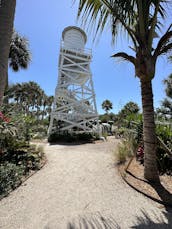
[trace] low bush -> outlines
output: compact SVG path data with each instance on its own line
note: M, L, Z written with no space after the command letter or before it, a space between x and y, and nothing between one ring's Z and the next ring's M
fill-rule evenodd
M48 140L49 143L64 142L72 142L83 141L85 142L93 140L94 137L93 134L89 133L71 133L65 132L67 133L51 133L53 134L49 135Z
M2 107L0 113L0 197L7 194L11 190L18 186L21 182L24 177L29 175L31 171L40 169L41 165L44 160L44 154L42 149L35 146L28 144L31 136L31 127L34 122L34 119L19 112L16 112L16 109Z
M23 148L19 148L14 151L13 150L9 150L2 153L1 152L0 163L0 197L4 197L3 196L8 194L8 192L14 189L20 185L22 181L22 178L29 175L31 171L35 171L40 169L44 160L44 153L42 148L41 147L37 147L34 145L28 146L30 145L24 145Z
M129 151L130 148L132 151L132 148L130 145L134 144L133 145L133 153L137 151L136 147L138 150L140 146L143 146L143 138L142 140L143 134L143 125L142 121L138 122L132 122L131 124L132 129L128 131L126 129L124 134L125 140L119 150L118 161L121 162L125 161L127 157L127 152L122 152L125 151ZM158 169L160 174L165 174L172 175L172 161L165 149L163 148L159 142L157 142L157 159ZM157 135L168 148L170 150L172 150L172 133L170 125L163 125L163 122L160 126L160 124L156 125L156 133ZM144 166L144 150L140 158L137 154L137 158ZM133 140L132 142L130 138L131 134L133 137L134 142Z
M172 159L168 157L170 156L166 153L164 149L163 149L159 146L158 145L157 152L157 162L158 168L160 175L162 175L166 173L168 175L172 175Z
M30 170L36 170L40 169L40 165L41 161L44 157L44 153L40 149L36 149L36 146L32 145L30 146L26 146L22 148L18 149L14 151L10 150L3 153L0 158L0 164L3 164L7 162L10 163L12 163L18 166L24 166L24 170L26 175Z
M0 198L8 194L8 192L15 188L21 184L21 180L24 173L24 167L22 166L18 166L15 164L6 162L6 163L0 165Z
M156 128L156 132L158 136L162 139L164 143L172 149L171 147L172 143L172 130L170 126L161 125L157 125Z
M131 136L129 140L126 140L126 139L121 142L118 146L118 150L116 156L118 164L119 163L125 163L127 159L131 157L135 154L136 146L134 142L134 139L132 139Z
M117 158L117 162L120 163L125 163L127 159L127 150L125 145L120 144L118 147L118 151L116 156Z

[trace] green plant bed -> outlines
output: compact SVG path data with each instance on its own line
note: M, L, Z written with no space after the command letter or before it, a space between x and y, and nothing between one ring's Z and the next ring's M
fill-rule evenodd
M50 136L49 134L48 141L50 143L67 142L69 143L81 141L85 142L89 142L94 140L94 138L93 134L89 133L71 133L65 132L67 133L52 133Z
M33 171L35 171L39 170L42 166L42 165L45 160L45 156L42 148L34 146L35 145L27 146L26 145L21 148L14 150L9 150L2 153L1 152L0 163L0 199L5 196L12 190L19 186L25 178L29 176Z
M166 174L168 175L172 175L172 159L170 159L168 155L165 151L165 150L160 147L158 147L157 150L157 160L158 168L160 175Z
M22 181L22 177L24 173L24 169L23 166L18 166L12 163L7 162L3 164L0 164L0 198L7 195L10 191L14 189L20 185Z

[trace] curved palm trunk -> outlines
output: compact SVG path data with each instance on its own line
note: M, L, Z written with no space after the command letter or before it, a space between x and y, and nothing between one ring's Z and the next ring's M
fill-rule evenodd
M16 0L1 0L0 3L0 105L2 105L3 97L6 84L8 68L8 60L10 47L10 43L13 29L14 13L15 15Z
M141 80L141 88L142 102L143 116L143 120L144 148L144 177L148 180L152 182L159 182L159 178L157 166L156 157L156 136L155 129L154 112L153 101L152 84L151 80Z

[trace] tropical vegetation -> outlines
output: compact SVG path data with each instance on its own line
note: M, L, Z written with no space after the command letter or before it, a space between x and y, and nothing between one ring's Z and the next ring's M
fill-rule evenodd
M162 31L167 12L167 8L171 1L157 0L159 1L135 0L131 1L127 0L119 0L115 1L107 0L79 0L78 17L82 18L83 23L95 29L95 34L100 34L104 31L105 27L110 25L112 37L113 40L121 31L125 31L128 35L133 46L131 48L135 55L131 55L124 52L120 52L111 56L115 58L121 58L132 63L135 69L135 75L140 79L142 101L143 119L143 130L144 152L145 157L144 160L144 177L151 182L159 182L159 177L156 159L156 134L155 129L154 108L153 101L152 80L155 76L156 65L158 57L167 53L172 49L172 24L169 25L166 31L162 34ZM157 42L154 42L155 38Z
M51 110L52 105L53 97L46 96L45 92L43 91L37 83L33 82L11 85L9 87L6 94L8 99L8 103L1 106L0 117L0 181L1 179L0 188L0 198L9 193L13 189L20 185L23 179L35 171L40 169L45 160L45 157L42 148L37 148L37 146L30 144L30 140L34 138L44 138L47 136L47 132L49 121L49 117Z
M158 115L165 119L167 120L165 121L171 121L172 123L172 74L170 74L167 79L166 78L163 82L166 87L165 89L166 97L162 102L161 100L161 107L158 109L157 110Z
M17 72L21 69L27 69L28 66L31 60L31 54L29 48L29 44L28 40L24 37L23 37L18 33L15 31L13 31L12 37L11 39L9 55L8 62L9 66L13 71ZM3 103L8 103L8 96L7 96L9 84L8 75L7 73L5 89L3 100Z
M111 101L107 99L103 101L102 105L102 109L104 109L107 114L109 111L109 110L113 109L113 105Z

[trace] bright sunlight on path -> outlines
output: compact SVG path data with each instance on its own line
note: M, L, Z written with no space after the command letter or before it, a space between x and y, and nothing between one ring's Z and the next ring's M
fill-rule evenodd
M50 145L46 144L45 149L48 160L47 164L43 168L30 178L20 187L13 192L6 198L0 201L0 228L5 229L58 229L103 228L120 228L124 229L131 228L158 228L151 225L161 225L166 226L162 222L168 223L169 214L165 210L158 207L158 205L132 190L129 186L123 182L114 163L114 153L118 143L113 137L109 137L107 142L100 142L95 144L69 145ZM101 219L103 223L101 225L95 222L96 217ZM85 227L78 224L80 219ZM97 226L93 227L94 222ZM102 226L107 223L108 226Z

